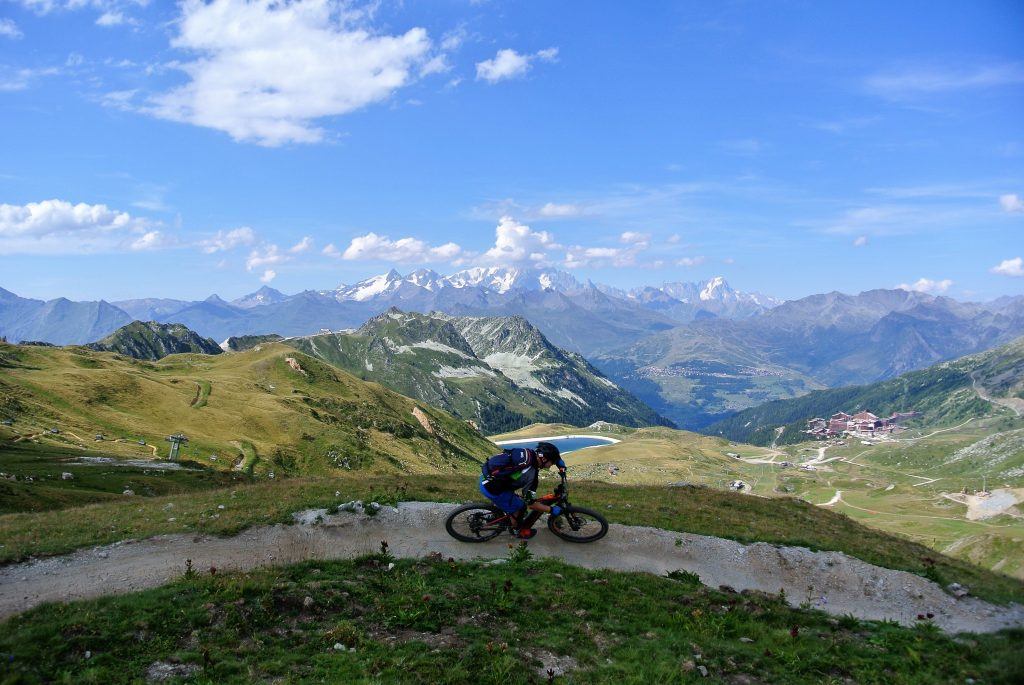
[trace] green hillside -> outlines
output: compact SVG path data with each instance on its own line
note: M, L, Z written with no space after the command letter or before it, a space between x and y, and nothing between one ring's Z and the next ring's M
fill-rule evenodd
M584 426L600 419L630 426L659 425L670 423L638 399L606 378L580 356L555 347L533 326L522 317L451 317L441 314L419 314L392 309L368 321L354 333L334 333L289 339L284 342L366 380L376 381L404 395L424 401L474 423L487 432L510 430L535 422L563 422Z
M114 456L153 457L166 454L168 434L182 432L190 438L180 457L210 469L248 473L260 477L326 473L364 469L418 473L475 470L475 460L490 455L495 447L465 422L436 409L357 378L281 344L264 345L260 349L231 355L172 355L154 363L80 348L46 348L0 344L0 416L13 424L0 426L0 454L4 445L33 441L56 448L101 450Z
M1007 411L998 405L981 398L979 391L998 400L1020 398L1024 374L1024 338L992 350L937 365L877 383L816 391L798 398L773 401L744 411L708 427L704 432L738 441L759 445L771 444L779 427L785 427L776 444L792 444L809 439L802 431L808 418L827 417L839 411L851 412L868 410L880 416L896 412L918 411L923 415L913 423L924 425L944 425Z
M115 352L138 359L157 360L169 355L190 352L214 355L223 352L214 340L200 336L182 324L134 321L123 326L101 340L86 346L97 351Z

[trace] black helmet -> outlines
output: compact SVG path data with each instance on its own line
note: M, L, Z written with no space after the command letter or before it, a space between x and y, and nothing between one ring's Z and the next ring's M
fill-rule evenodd
M536 452L541 455L550 463L555 464L561 459L558 447L551 443L542 441L537 444Z

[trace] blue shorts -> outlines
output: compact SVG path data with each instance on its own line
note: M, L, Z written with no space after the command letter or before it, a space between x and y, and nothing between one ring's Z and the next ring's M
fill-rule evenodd
M481 477L479 484L480 492L503 511L506 513L513 514L517 512L525 506L524 500L513 490L508 491L498 494L494 494L487 490L483 482L485 478Z

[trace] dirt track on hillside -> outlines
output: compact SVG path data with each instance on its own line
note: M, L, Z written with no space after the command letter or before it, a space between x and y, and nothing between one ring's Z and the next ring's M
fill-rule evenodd
M383 508L376 516L345 512L330 516L314 511L295 515L299 524L255 527L233 537L169 535L76 552L68 555L0 567L0 619L46 602L77 600L155 587L181 576L187 558L203 573L212 565L222 572L320 559L347 558L377 551L383 539L397 557L416 558L435 552L458 559L505 557L509 537L478 545L459 543L446 534L442 522L454 505L416 502ZM999 607L973 598L955 599L933 583L913 574L876 567L838 552L812 552L804 548L779 547L763 543L744 545L730 540L643 527L612 525L608 536L597 543L578 545L560 541L543 528L529 546L536 556L555 557L585 568L648 572L661 575L680 569L695 572L708 587L727 585L737 590L751 589L777 594L782 589L794 606L806 603L835 615L851 614L864 619L888 619L912 626L920 614L934 613L934 623L947 632L988 632L1024 624L1024 606Z

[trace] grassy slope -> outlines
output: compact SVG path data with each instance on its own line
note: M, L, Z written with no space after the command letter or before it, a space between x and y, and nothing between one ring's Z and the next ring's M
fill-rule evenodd
M16 418L14 427L0 427L0 445L25 435L55 447L93 446L92 437L97 431L111 438L131 438L128 442L105 442L104 448L125 456L139 456L138 438L165 451L164 436L181 431L191 439L181 456L216 469L229 469L233 464L251 460L255 475L333 473L346 461L349 467L411 472L474 471L474 459L486 457L494 447L466 424L442 412L356 378L278 343L252 351L230 355L174 355L154 363L76 348L40 348L0 345L0 364L5 365L0 383L0 414ZM434 433L429 433L411 413L416 405L428 416ZM285 361L288 356L298 360L304 372L295 371ZM57 425L63 433L53 436L45 431Z
M770 497L797 497L819 505L829 502L839 490L843 499L831 508L874 528L900 536L986 568L1024 579L1024 551L1019 542L1024 533L1024 520L1007 515L985 520L967 520L967 507L945 497L944 493L980 490L986 480L990 487L1021 485L1024 468L1024 421L1007 417L978 420L954 430L910 430L903 441L865 446L855 439L840 447L829 446L826 457L843 459L817 465L811 472L781 466L780 462L802 463L817 455L820 442L787 446L781 451L729 443L722 439L666 429L614 429L595 431L557 424L539 424L493 438L497 440L579 433L601 434L622 440L618 444L572 452L567 458L573 475L614 483L661 484L682 481L724 488L735 479L746 482L754 494ZM727 457L730 451L743 459ZM608 469L613 464L617 470L613 475ZM767 457L776 463L764 463Z
M786 426L778 444L792 444L807 439L801 432L807 420L814 417L827 417L838 411L854 412L865 408L882 417L896 411L918 411L925 415L914 423L921 425L950 425L972 418L1007 412L981 399L971 387L975 382L989 388L993 395L1001 396L1015 392L1024 379L1024 338L1009 344L977 355L973 355L902 375L896 378L871 384L816 391L798 398L773 401L744 411L708 427L705 432L748 443L766 445L773 441L776 427Z
M291 512L314 507L330 507L352 499L386 501L413 500L458 502L479 499L475 479L459 476L404 476L348 474L335 479L299 479L243 485L229 490L212 490L179 495L97 504L76 508L72 517L65 511L0 515L0 564L40 554L57 554L83 547L168 533L233 534L250 525L290 521ZM937 553L917 543L867 528L847 517L793 499L752 497L708 488L626 486L584 481L572 483L574 502L599 507L612 521L723 537L745 542L761 541L819 549L838 550L877 565L916 572L944 584L955 581L969 585L975 594L996 601L1024 601L1024 585L1019 581Z
M1014 683L1024 677L1020 630L957 641L926 625L915 628L831 618L819 612L790 609L778 597L707 590L686 574L667 579L648 575L588 571L548 561L519 560L496 566L431 559L395 562L381 554L353 561L310 563L246 574L212 575L205 569L165 587L116 598L42 607L2 624L0 675L6 682L66 681L104 683L138 682L155 661L192 665L199 682L522 683L780 682L795 683ZM575 659L566 676L547 676L538 658L542 653Z

